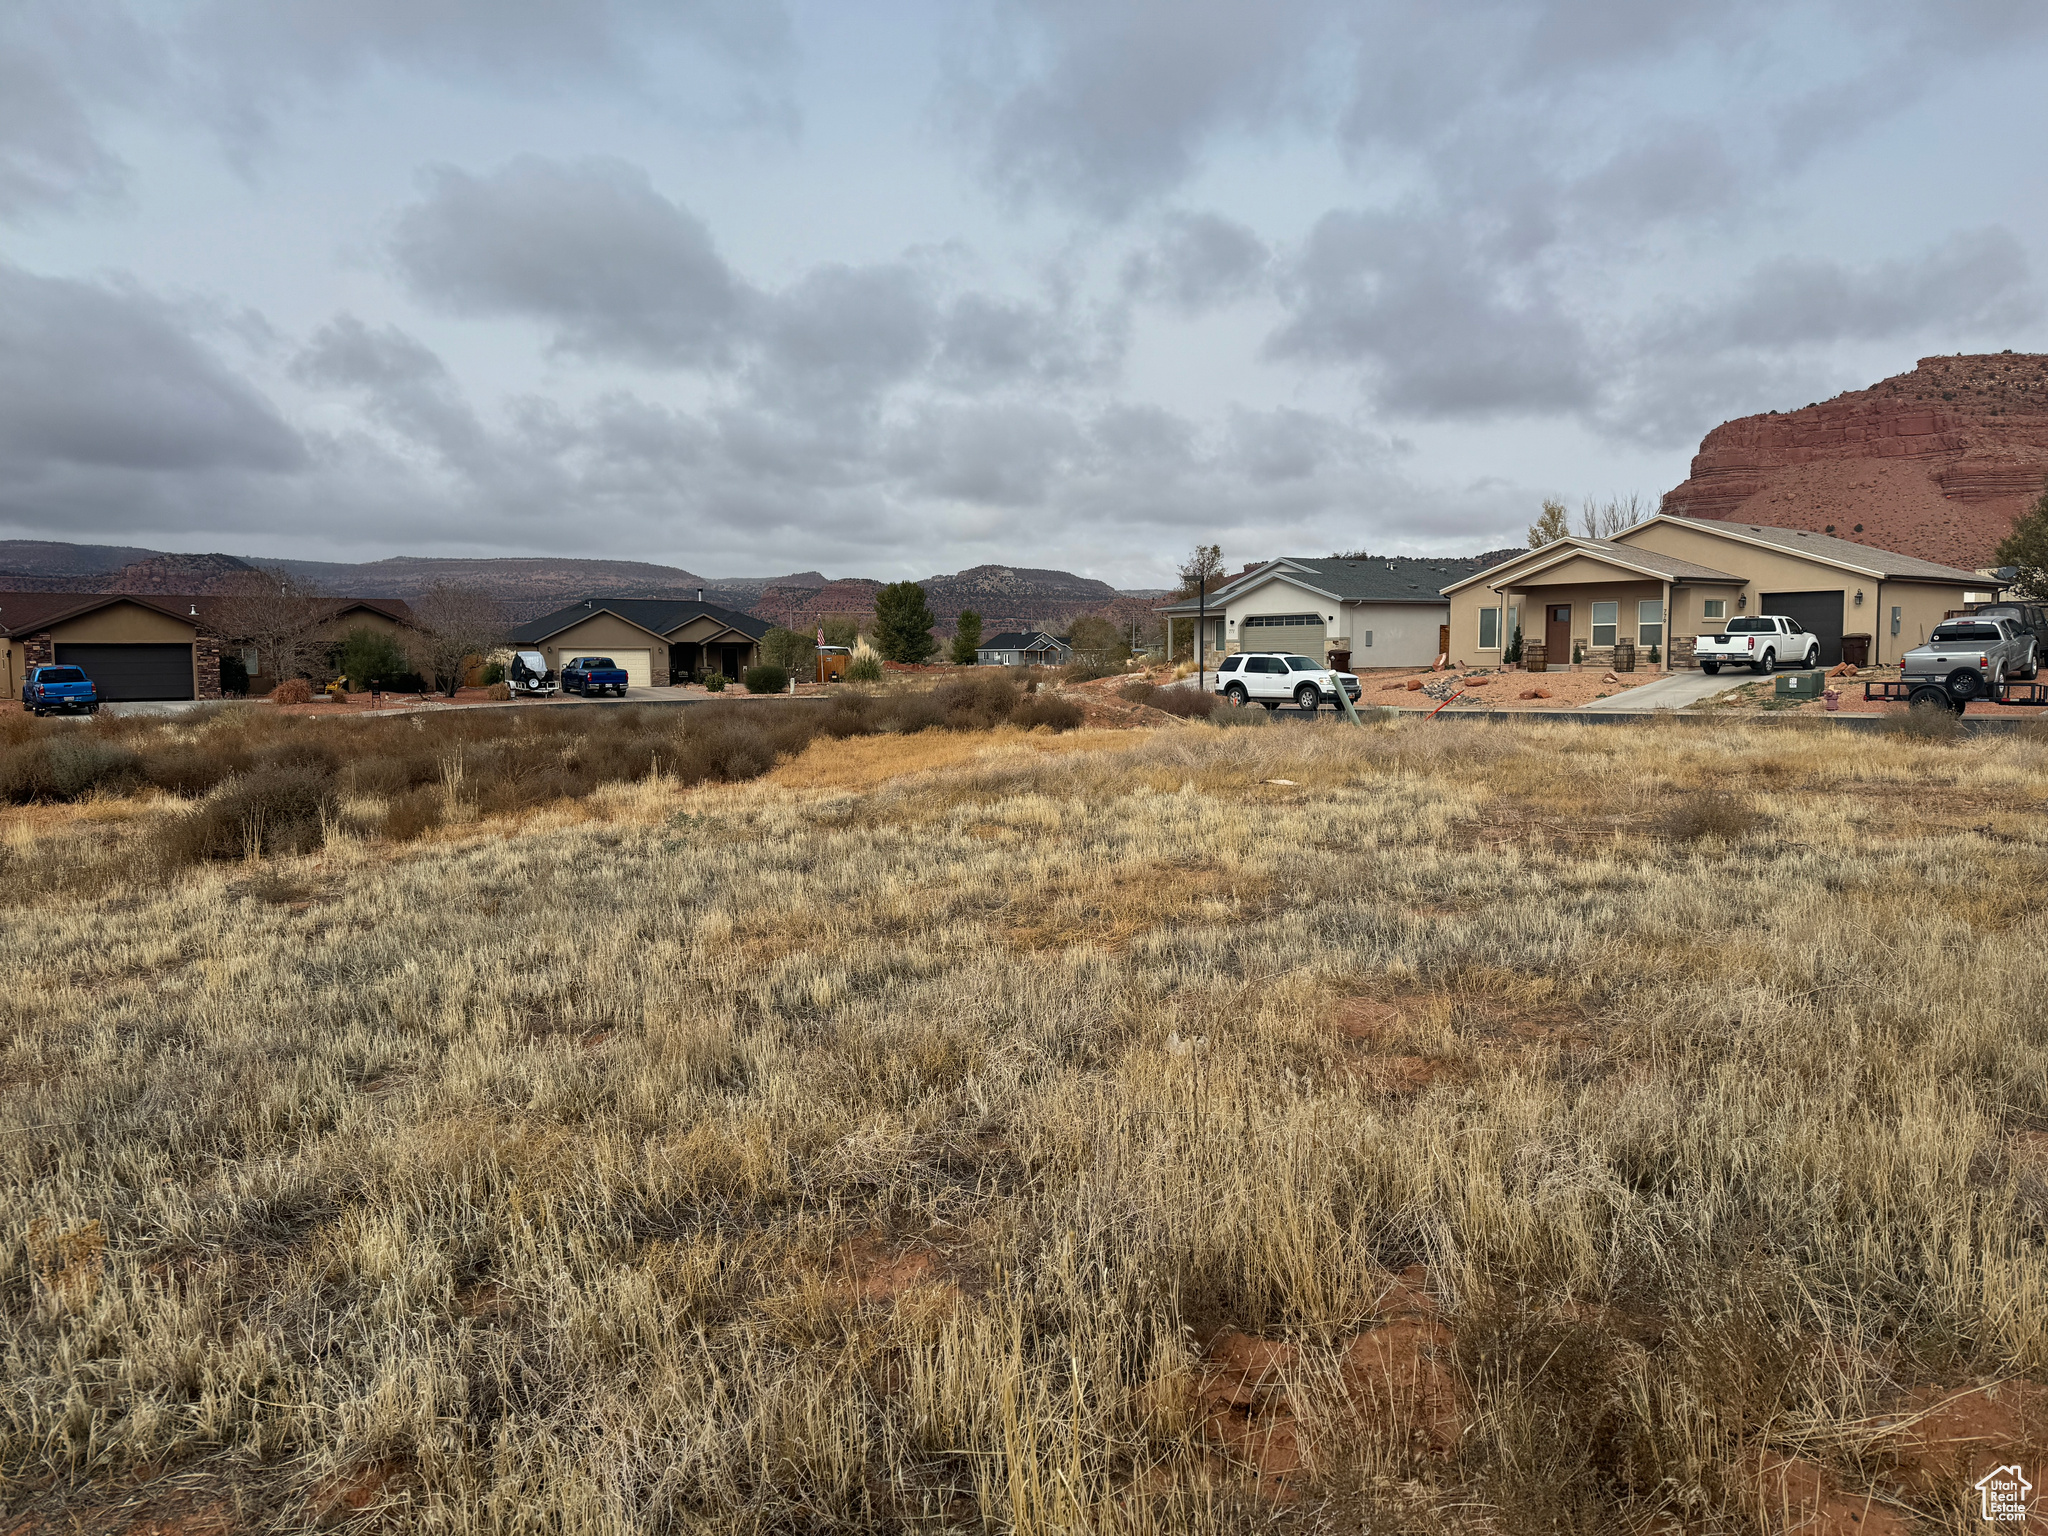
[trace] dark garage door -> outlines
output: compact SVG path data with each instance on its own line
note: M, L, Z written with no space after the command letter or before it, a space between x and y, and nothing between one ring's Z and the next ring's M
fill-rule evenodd
M1843 609L1843 592L1834 591L1763 594L1761 612L1766 615L1780 615L1792 618L1807 632L1817 637L1820 645L1820 664L1830 666L1838 664L1842 661ZM1780 658L1795 665L1804 658Z
M193 698L193 646L186 644L89 644L57 644L54 658L58 664L79 666L94 682L102 699L111 701L188 700Z

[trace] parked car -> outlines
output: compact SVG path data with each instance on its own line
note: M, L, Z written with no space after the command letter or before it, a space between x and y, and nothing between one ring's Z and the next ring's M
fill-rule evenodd
M38 716L54 713L73 713L96 714L101 703L95 684L79 667L70 665L39 665L27 669L22 689L23 709Z
M1704 673L1715 676L1723 665L1746 664L1759 674L1770 674L1779 663L1788 661L1808 669L1818 666L1820 650L1819 638L1803 630L1793 619L1777 615L1731 617L1721 634L1699 634L1695 640L1695 657Z
M505 679L514 697L546 697L556 693L560 685L556 674L547 667L544 655L538 650L523 650L514 652L505 672Z
M2010 618L2035 638L2037 654L2048 651L2048 604L2017 600L2003 600L1970 605L1966 614L1971 617Z
M628 684L627 674L615 665L611 658L600 656L580 656L566 662L560 672L561 691L577 693L586 696L601 695L608 691L624 697Z
M1941 621L1925 643L1908 651L1901 660L1902 682L1911 685L1935 685L1941 687L1949 699L1960 706L1974 699L1997 698L2008 678L2038 676L2039 666L2038 644L2034 636L2009 618L1973 615Z
M1272 711L1289 702L1313 714L1324 702L1336 706L1339 685L1354 703L1360 696L1361 686L1355 674L1337 672L1305 656L1283 653L1241 653L1226 657L1218 666L1216 683L1212 691L1240 705L1256 701Z

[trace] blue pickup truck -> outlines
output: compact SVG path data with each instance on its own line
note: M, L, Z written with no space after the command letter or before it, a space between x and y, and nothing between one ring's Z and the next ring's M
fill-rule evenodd
M49 713L75 713L96 714L101 704L95 684L79 667L68 665L41 665L28 668L23 684L22 697L23 709L40 717Z
M628 680L626 672L615 666L610 657L594 656L579 656L571 659L564 664L559 675L563 693L575 692L587 697L611 692L623 698L627 690Z

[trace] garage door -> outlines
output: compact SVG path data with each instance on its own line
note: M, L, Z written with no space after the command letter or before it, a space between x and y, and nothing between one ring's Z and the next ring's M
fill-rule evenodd
M1792 618L1807 632L1816 636L1820 644L1820 664L1831 666L1841 663L1844 622L1843 594L1840 590L1815 592L1765 593L1761 599L1761 612L1766 615L1780 615Z
M57 664L78 666L94 682L101 697L111 701L193 700L193 647L188 644L79 644L56 644L53 657Z
M650 650L645 648L635 649L568 649L560 652L560 665L565 665L579 657L609 657L613 664L627 673L629 686L643 688L651 686Z
M1241 621L1238 639L1240 649L1247 652L1279 652L1304 655L1319 663L1324 661L1326 632L1324 617L1319 614L1254 615Z

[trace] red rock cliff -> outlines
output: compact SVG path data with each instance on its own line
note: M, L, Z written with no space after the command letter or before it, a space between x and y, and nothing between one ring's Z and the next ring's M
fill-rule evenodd
M1821 532L1969 569L1986 566L2017 515L2041 494L2048 475L2048 354L1999 354L1922 358L1913 371L1801 410L1752 416L1725 423L1705 436L1687 479L1663 499L1667 512Z

